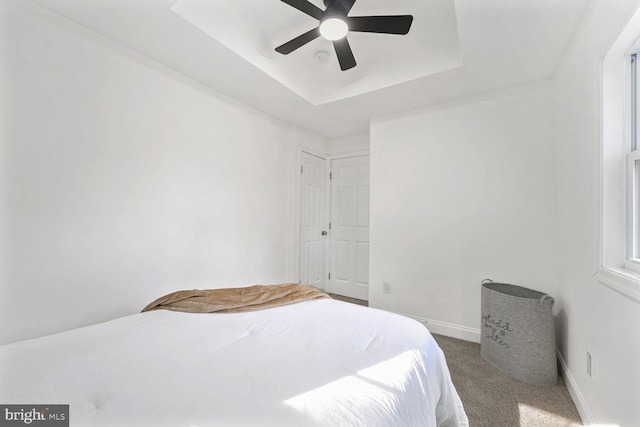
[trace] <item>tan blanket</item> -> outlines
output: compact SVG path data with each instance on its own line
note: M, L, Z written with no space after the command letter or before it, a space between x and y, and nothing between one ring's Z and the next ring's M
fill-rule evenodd
M254 285L249 287L200 290L184 290L171 293L157 299L145 307L142 312L160 309L196 313L228 313L252 311L295 303L308 300L330 298L328 295L312 287L295 284L280 284L278 285Z

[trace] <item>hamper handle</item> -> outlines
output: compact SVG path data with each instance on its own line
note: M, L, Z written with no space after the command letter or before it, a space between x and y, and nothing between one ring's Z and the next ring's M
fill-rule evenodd
M539 299L537 307L538 312L539 311L543 311L543 306L545 302L545 301L549 300L551 301L551 305L553 305L555 301L554 298L549 295L544 295Z
M481 283L482 284L489 283L493 283L493 280L487 278L487 279L482 280Z

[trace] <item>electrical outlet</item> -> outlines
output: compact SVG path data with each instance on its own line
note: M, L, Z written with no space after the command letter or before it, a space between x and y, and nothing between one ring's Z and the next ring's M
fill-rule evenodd
M586 353L586 368L589 378L592 378L592 356L590 352L588 350Z
M384 282L383 285L383 293L390 294L391 292L391 283L389 282Z

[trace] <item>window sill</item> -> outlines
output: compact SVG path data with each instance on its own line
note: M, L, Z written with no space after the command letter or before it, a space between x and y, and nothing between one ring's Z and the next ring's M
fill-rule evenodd
M598 282L620 293L636 302L640 303L640 278L638 274L630 270L602 267L595 273L594 277Z

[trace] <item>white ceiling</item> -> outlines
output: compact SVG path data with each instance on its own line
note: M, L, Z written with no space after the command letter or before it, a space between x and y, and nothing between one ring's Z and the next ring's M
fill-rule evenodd
M350 16L412 14L414 21L408 36L349 33L348 38L359 65L345 73L339 70L331 44L320 38L286 56L280 55L272 49L317 25L317 21L277 0L31 0L36 3L241 102L291 124L296 125L328 138L334 138L368 132L369 119L549 78L557 68L577 28L590 0L357 0ZM316 62L313 54L318 50L326 50L332 57L325 63ZM310 1L324 10L321 0Z
M350 11L350 16L393 15L413 15L414 22L408 35L383 35L368 33L350 33L347 38L354 52L358 65L347 71L341 71L331 42L318 38L286 56L276 53L274 48L318 26L318 21L280 1L250 0L239 1L217 0L179 0L171 9L179 15L314 105L322 104L369 92L461 66L462 60L453 0L396 0L392 2L385 0L359 0ZM327 52L330 59L325 63L316 62L315 53L319 51ZM318 8L324 8L321 0L311 0Z

